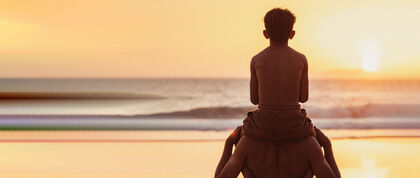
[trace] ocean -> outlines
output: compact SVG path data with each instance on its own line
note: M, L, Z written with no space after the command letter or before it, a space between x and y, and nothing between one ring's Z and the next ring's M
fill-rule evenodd
M222 130L231 129L241 124L247 112L256 109L249 100L249 81L245 79L0 79L0 129L6 130L15 129L63 129L90 130L94 129L107 130ZM420 80L346 79L311 79L310 84L310 90L309 101L301 106L307 110L308 115L318 127L326 129L416 129L420 128Z

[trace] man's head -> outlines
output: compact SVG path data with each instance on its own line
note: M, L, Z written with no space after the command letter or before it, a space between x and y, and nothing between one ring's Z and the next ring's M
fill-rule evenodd
M293 38L295 34L295 32L293 29L294 24L296 20L296 18L294 14L287 9L286 9L275 8L266 13L266 14L264 18L265 28L266 28L263 32L265 37L270 39L271 41L283 43L287 42L288 40Z

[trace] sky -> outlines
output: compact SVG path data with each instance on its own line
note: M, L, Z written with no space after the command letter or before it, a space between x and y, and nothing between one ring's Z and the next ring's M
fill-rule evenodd
M266 12L275 7L289 8L298 17L295 25L296 35L288 44L308 57L310 78L420 78L420 45L416 44L420 41L420 19L420 2L413 0L390 1L382 0L356 0L348 1L326 0L286 0L282 1L264 0L134 0L71 0L18 0L14 1L0 0L0 78L148 78L248 78L250 59L269 44L262 34L264 29L263 18Z

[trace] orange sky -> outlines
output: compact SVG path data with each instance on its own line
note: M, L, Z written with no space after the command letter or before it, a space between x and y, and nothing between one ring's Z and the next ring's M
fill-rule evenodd
M249 61L254 54L266 47L268 42L262 35L264 13L274 7L287 7L297 15L295 29L297 33L290 45L308 56L311 77L404 78L420 78L420 45L416 44L420 41L420 20L420 2L413 0L398 1L370 0L339 1L333 0L293 0L275 1L235 0L230 1L218 0L147 0L135 1L76 0L68 1L42 0L36 1L21 0L17 1L0 1L0 77L174 77L247 78L249 74ZM375 60L378 64L375 72L365 72L362 67L363 60Z

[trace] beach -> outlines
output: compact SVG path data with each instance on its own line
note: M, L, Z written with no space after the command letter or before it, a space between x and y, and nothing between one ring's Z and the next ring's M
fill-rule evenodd
M162 177L179 178L199 178L212 177L221 155L225 139L233 129L242 124L247 112L256 109L249 101L249 81L244 79L51 79L1 79L0 84L0 97L4 98L0 104L0 178L54 178L58 177L105 178L109 177L128 178L158 178ZM315 125L324 131L332 140L335 156L343 177L371 178L416 177L420 165L420 135L420 94L420 80L321 80L311 80L310 100L302 105Z
M70 177L80 177L87 178L100 177L104 178L111 177L127 178L136 177L156 178L163 177L185 178L212 177L215 168L221 155L224 144L224 139L231 131L1 131L0 136L0 151L2 155L0 165L0 174L5 178L21 178L26 177L37 178ZM420 168L420 137L416 136L420 133L420 130L412 129L408 130L355 130L345 132L341 130L326 130L325 133L331 137L335 155L343 177L389 178L398 177L417 177L417 172ZM356 137L348 137L345 135L358 135L354 133L361 133ZM402 137L403 132L408 136ZM372 133L370 137L368 133Z

